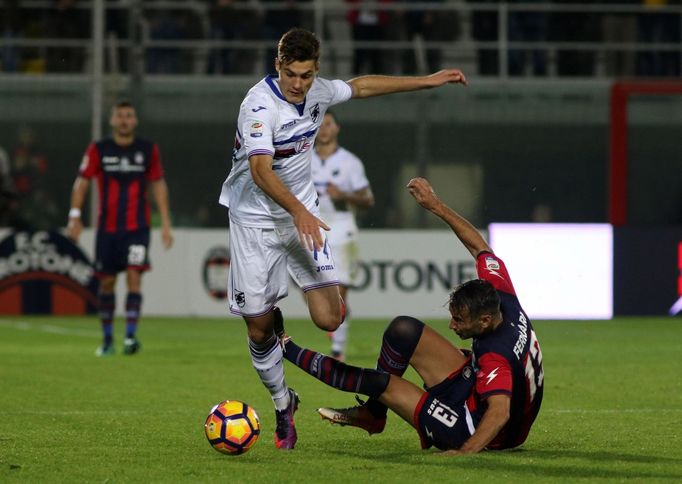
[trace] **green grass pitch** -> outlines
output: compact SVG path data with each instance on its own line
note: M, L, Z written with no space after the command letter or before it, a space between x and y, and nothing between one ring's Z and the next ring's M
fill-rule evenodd
M133 357L121 355L123 323L117 320L117 355L98 359L93 354L101 336L95 318L31 317L0 318L0 482L348 482L545 482L549 481L636 482L682 482L682 323L679 319L631 318L610 321L534 322L544 355L546 385L543 407L527 442L518 450L451 458L420 450L416 431L391 413L385 433L369 437L358 429L333 426L321 420L314 410L321 405L351 405L354 396L331 389L287 363L287 382L299 392L302 401L296 420L300 439L294 452L277 451L273 445L274 414L271 401L249 362L244 325L239 320L144 318L138 331L144 350ZM235 457L221 455L210 448L203 433L203 422L212 405L224 399L240 399L256 407L262 423L262 438L248 454ZM385 322L353 320L348 363L374 367ZM325 334L307 321L287 321L287 330L299 344L327 352L329 344ZM447 334L446 320L429 322ZM449 338L463 345L453 333Z

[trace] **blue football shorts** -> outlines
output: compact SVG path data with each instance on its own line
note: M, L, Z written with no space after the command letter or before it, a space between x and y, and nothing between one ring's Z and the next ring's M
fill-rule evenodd
M473 433L480 420L480 416L469 411L466 401L473 391L476 377L469 358L464 366L433 387L427 388L415 410L414 417L415 424L420 437L422 449L426 449L434 446L442 450L459 448Z
M95 265L96 272L100 274L113 275L130 268L145 271L150 268L149 253L150 229L132 231L112 232L98 231L96 240Z

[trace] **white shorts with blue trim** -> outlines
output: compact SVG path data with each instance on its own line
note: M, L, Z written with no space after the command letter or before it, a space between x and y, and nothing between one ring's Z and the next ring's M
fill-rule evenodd
M319 251L310 250L301 245L298 232L294 226L288 226L273 228L259 228L242 226L231 220L230 229L230 274L228 280L228 295L230 312L237 315L255 317L268 313L277 302L288 295L289 274L303 291L339 284L335 271L334 259L325 232L321 229L325 246Z

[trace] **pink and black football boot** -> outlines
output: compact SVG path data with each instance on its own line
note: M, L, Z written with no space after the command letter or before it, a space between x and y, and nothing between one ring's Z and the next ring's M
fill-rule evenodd
M279 449L293 449L297 441L297 434L294 419L294 413L297 411L300 400L296 392L290 388L289 390L290 402L287 408L283 410L276 410L276 428L274 436L275 445Z

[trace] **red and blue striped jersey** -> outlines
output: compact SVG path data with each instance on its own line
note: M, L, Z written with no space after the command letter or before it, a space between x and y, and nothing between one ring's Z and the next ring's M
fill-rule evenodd
M150 228L151 209L147 196L148 183L161 179L164 175L159 149L156 144L146 140L136 138L130 145L120 146L111 138L105 138L89 145L80 166L79 175L87 179L97 178L99 198L98 229L108 232L123 232Z
M475 338L472 345L476 382L474 394L475 407L480 409L485 399L492 395L501 394L510 396L510 417L507 423L486 448L493 449L515 448L524 442L539 411L543 396L544 378L541 349L530 320L521 306L504 262L493 254L488 252L482 252L477 258L477 270L479 278L486 280L494 286L500 297L500 305L503 321L494 331L481 338Z

